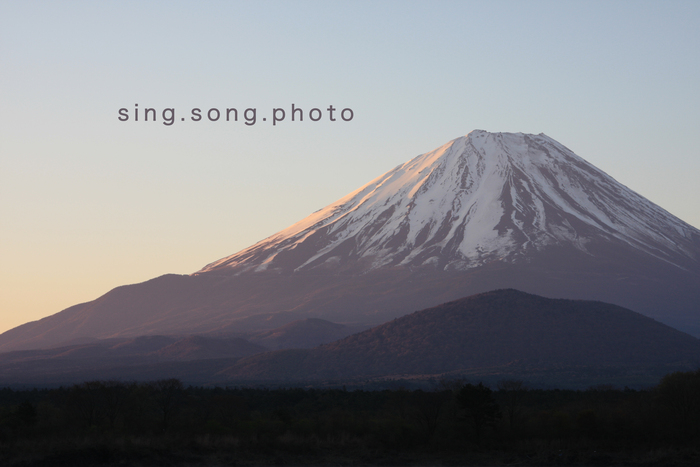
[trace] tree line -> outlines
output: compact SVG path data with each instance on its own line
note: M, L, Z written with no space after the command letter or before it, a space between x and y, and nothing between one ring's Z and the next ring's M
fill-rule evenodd
M0 464L9 465L16 461L26 465L62 456L84 465L105 464L133 456L174 456L170 463L185 457L189 463L211 463L213 458L255 463L275 455L278 462L305 463L310 459L366 461L403 456L406 463L446 458L471 459L476 463L494 460L537 464L591 462L673 462L685 459L696 463L700 457L700 371L670 373L655 387L644 391L600 386L578 391L531 389L522 381L503 380L494 388L458 380L442 380L433 391L397 389L376 391L306 388L186 387L176 378L149 382L90 381L55 389L0 390Z

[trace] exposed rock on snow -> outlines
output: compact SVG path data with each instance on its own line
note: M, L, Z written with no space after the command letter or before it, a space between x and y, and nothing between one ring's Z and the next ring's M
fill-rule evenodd
M393 169L343 198L282 231L242 251L208 265L199 272L215 271L239 274L245 271L272 271L289 272L331 267L365 272L379 268L399 266L426 267L448 270L465 270L495 261L513 262L526 261L530 254L552 245L571 245L587 254L590 242L616 240L681 268L698 265L697 248L700 232L626 187L544 134L496 133L476 130Z

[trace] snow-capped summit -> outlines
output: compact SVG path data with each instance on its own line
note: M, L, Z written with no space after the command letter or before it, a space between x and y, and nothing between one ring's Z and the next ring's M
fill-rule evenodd
M200 273L212 271L234 273L269 271L288 272L326 268L364 272L380 268L409 266L455 271L466 270L497 261L513 263L528 260L532 254L552 246L572 247L587 254L595 254L595 245L601 243L620 243L683 269L698 270L699 231L616 181L556 141L543 134L497 133L477 130L402 164L334 203L270 237L242 251L208 265Z

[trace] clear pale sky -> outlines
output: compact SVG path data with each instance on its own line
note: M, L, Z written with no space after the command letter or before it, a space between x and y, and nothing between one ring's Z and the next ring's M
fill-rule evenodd
M700 227L700 1L409 1L329 1L54 2L0 1L0 331L58 312L71 305L95 299L116 286L139 282L167 273L189 274L213 261L251 245L332 202L397 165L475 129L547 134L629 187L696 227ZM209 121L205 115L209 108L238 108L238 122ZM158 110L157 121L133 121L134 105ZM284 108L288 118L272 126L272 108ZM304 121L290 122L291 104L305 111ZM256 108L256 124L246 126L242 111ZM163 125L162 110L175 108L175 123ZM352 109L355 117L347 123L338 117L343 107ZM318 122L308 120L312 107L324 111ZM191 108L202 108L203 120L191 121ZM119 108L129 109L129 121L119 121ZM338 108L331 122L326 108Z

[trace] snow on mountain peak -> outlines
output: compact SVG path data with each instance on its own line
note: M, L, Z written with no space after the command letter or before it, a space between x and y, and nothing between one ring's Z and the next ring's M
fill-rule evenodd
M616 181L545 134L497 133L476 130L400 165L339 200L249 248L210 264L199 272L226 271L237 274L246 271L272 271L287 272L326 268L342 268L365 271L386 267L427 267L448 270L465 270L494 261L526 261L529 255L553 245L570 245L588 254L588 244L593 241L620 242L681 267L688 261L697 264L696 253L700 232Z

